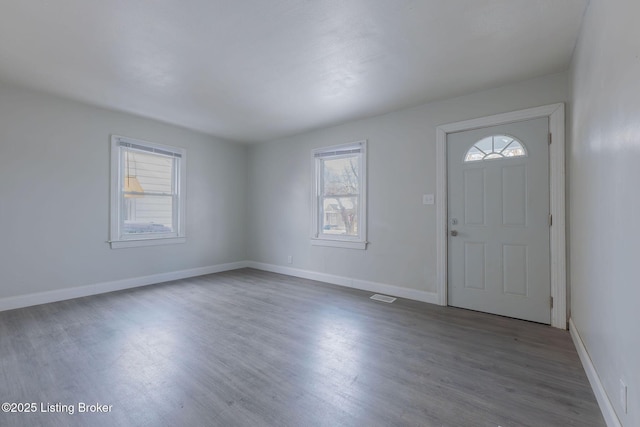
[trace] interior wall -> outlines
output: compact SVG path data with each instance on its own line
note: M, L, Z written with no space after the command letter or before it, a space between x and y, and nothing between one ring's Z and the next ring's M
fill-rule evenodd
M571 121L572 135L568 152L570 171L570 193L572 318L619 419L626 426L640 426L640 313L640 276L638 271L640 231L640 169L637 164L640 157L640 28L636 22L640 12L640 2L633 0L591 0L570 70L572 108ZM620 379L628 385L628 415L623 412L620 400Z
M436 193L436 127L443 124L538 106L568 101L567 73L560 73L536 79L420 106L250 147L248 163L250 212L247 245L249 259L258 262L386 284L426 292L436 292L436 205L422 205L422 195ZM368 140L368 250L360 250L310 246L312 169L311 152L313 148L363 140ZM293 264L286 263L288 255L293 255Z
M244 260L244 218L238 213L245 212L246 166L246 148L173 126L68 100L18 87L0 84L0 219L4 227L0 249L0 298L36 293ZM110 134L115 134L187 148L187 243L181 244L112 250L107 242L109 234Z

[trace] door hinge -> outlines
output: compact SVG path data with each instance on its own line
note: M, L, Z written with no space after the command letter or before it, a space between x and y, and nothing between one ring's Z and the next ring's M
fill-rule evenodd
M552 133L549 133L548 136L548 142L550 146L552 143Z
M552 214L549 214L548 219L549 227L553 226L552 225L553 220L552 218Z
M553 308L554 302L554 300L552 296L551 296L549 301L550 303L550 307Z

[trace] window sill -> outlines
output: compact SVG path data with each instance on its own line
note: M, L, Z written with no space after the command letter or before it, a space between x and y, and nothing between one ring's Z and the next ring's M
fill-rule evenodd
M341 248L354 249L365 250L368 242L356 241L334 240L327 239L311 238L311 245L318 246L334 247Z
M116 249L136 247L154 246L159 245L177 244L181 244L186 242L186 237L174 237L170 238L152 238L146 239L130 240L110 241L111 249Z

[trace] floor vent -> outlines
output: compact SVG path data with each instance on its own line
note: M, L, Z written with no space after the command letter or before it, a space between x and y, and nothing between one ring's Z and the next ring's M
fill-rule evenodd
M370 297L370 299L371 299L383 302L390 303L394 302L397 299L394 297L387 296L385 295L375 294Z

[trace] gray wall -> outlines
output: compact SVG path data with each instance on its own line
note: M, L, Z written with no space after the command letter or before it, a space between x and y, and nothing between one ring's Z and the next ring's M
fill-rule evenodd
M244 260L244 220L246 184L246 148L183 129L149 120L107 110L20 88L0 84L0 222L3 226L0 254L0 298L73 287ZM109 144L111 133L187 148L187 244L112 250L107 243L109 220Z
M417 107L250 147L248 160L249 182L249 230L247 236L247 250L249 260L431 292L436 292L436 213L435 206L422 205L422 195L436 192L436 126L448 123L568 100L567 73L561 73ZM371 243L366 251L310 246L311 184L312 174L310 152L313 148L349 142L368 139L368 239ZM293 265L287 265L287 255L293 255Z
M640 309L640 275L639 271L640 210L640 29L636 21L640 13L640 2L633 0L592 0L585 19L570 73L572 97L571 143L568 152L570 171L570 218L572 318L609 397L624 426L640 426ZM627 383L629 413L624 415L620 402L619 379Z

